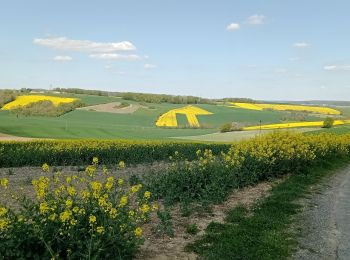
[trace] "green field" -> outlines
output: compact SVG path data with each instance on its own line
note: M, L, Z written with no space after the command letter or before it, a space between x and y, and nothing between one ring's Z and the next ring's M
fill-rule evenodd
M185 106L184 104L168 104L140 103L116 97L100 96L76 94L66 94L52 93L56 96L73 97L79 98L85 106L115 102L126 102L130 104L139 104L144 107L131 114L121 114L80 110L76 110L59 117L16 116L16 115L7 111L0 110L0 133L17 136L39 138L92 138L113 139L117 138L122 139L170 139L183 138L193 140L195 139L204 141L212 139L201 138L191 138L198 136L204 136L218 132L221 125L230 122L237 122L246 125L254 125L275 123L279 123L283 120L288 120L293 121L289 112L267 111L258 111L227 107L221 104L197 104L195 105L213 113L212 115L197 116L202 128L194 129L189 128L185 115L177 115L179 128L175 129L167 128L159 128L154 125L158 116L174 108L179 108ZM314 115L309 115L304 118L309 121L320 120L320 118ZM227 135L221 140L224 141L236 140L235 134L231 134L232 138ZM349 113L349 109L344 109L344 112Z

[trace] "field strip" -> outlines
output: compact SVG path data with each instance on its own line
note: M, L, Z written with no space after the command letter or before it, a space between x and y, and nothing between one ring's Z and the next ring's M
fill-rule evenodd
M119 102L110 102L112 103L101 104L97 105L89 106L78 108L78 110L82 110L100 112L104 112L122 114L130 114L135 112L140 108L147 108L144 106L142 106L138 104L130 104L129 106L121 108L116 107L122 104Z
M258 135L263 134L269 133L275 131L279 131L277 130L253 130L249 131L237 131L222 133L216 133L201 135L194 136L172 137L170 138L177 139L189 140L200 141L208 141L219 142L236 141L253 138L254 137ZM312 131L319 130L319 128L300 128L296 129L284 129L281 131L303 132L307 132Z

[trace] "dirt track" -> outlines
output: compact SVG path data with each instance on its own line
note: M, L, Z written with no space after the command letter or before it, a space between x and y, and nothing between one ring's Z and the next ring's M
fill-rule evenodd
M8 135L2 134L0 132L0 141L29 141L34 140L34 138L20 137Z
M338 173L318 188L312 197L307 203L307 207L303 215L302 236L299 241L300 244L299 249L294 256L297 259L307 260L318 259L350 259L350 171L350 166Z

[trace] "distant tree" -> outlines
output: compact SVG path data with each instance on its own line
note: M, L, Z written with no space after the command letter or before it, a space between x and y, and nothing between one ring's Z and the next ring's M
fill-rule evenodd
M323 128L332 128L334 124L334 119L330 117L329 117L325 118L325 119L323 123Z

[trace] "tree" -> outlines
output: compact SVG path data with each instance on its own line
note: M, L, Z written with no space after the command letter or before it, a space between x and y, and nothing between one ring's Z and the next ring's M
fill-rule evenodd
M323 123L323 128L332 128L334 124L334 119L330 117L329 117L325 118L325 119Z

